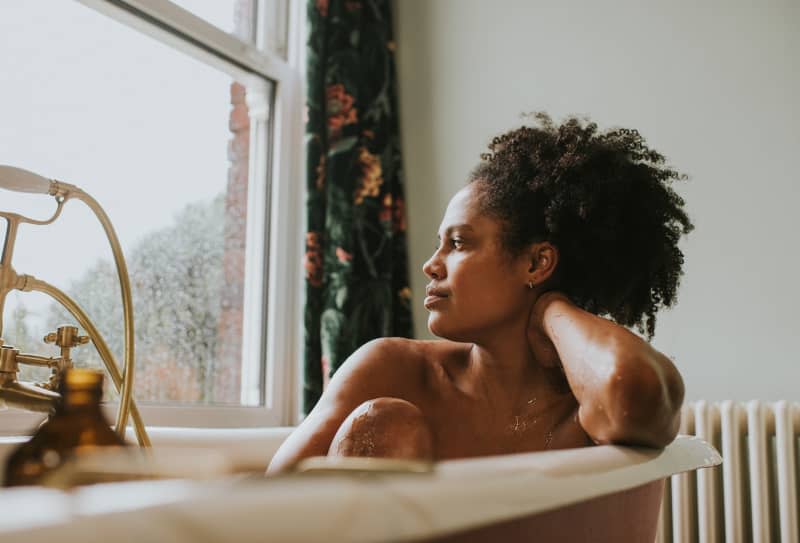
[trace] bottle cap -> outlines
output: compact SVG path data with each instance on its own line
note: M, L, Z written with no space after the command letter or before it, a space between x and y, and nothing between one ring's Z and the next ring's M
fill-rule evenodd
M102 372L97 370L85 368L69 368L65 373L63 377L63 386L70 390L86 390L102 388L103 380L104 376Z

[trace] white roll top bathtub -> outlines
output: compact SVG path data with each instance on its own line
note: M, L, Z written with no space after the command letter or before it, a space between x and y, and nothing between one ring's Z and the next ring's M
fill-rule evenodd
M56 540L67 543L166 541L178 543L220 542L399 541L654 541L664 478L677 473L718 465L722 460L714 448L696 437L680 436L664 450L604 446L439 462L431 474L368 474L316 473L297 474L264 480L234 478L210 481L167 480L97 485L69 493L39 487L0 490L0 542L50 543Z

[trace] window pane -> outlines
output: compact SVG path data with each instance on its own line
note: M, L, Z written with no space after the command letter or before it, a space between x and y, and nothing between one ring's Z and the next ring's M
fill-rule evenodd
M4 79L0 91L0 161L81 186L104 206L121 240L131 276L136 323L136 395L142 401L241 405L241 351L249 126L244 87L218 71L73 1L0 2L0 71ZM34 275L68 292L85 308L122 364L122 320L121 299L111 252L100 225L83 203L69 201L61 218L47 227L22 225L13 264L17 271ZM30 353L57 355L39 339L62 322L75 323L64 311L39 294L11 293L6 305L4 339ZM48 217L55 207L54 199L40 195L25 195L0 190L0 210L19 212L37 218ZM92 346L74 350L76 365L102 365ZM46 375L26 369L21 378L46 379Z
M170 0L175 4L225 31L238 37L244 41L251 43L255 42L254 19L256 0Z
M262 0L260 6L264 13L258 13L258 18L263 24L262 28L261 47L285 59L288 59L288 50L289 10L289 0Z

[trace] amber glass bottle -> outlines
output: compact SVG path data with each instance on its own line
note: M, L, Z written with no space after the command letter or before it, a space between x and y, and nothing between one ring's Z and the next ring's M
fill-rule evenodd
M6 464L4 486L31 485L36 484L44 474L57 467L73 454L78 454L82 451L108 446L124 446L123 442L110 427L101 409L100 403L103 389L103 373L93 370L72 368L66 371L61 380L61 400L53 413L38 429L31 439L17 448L11 455Z

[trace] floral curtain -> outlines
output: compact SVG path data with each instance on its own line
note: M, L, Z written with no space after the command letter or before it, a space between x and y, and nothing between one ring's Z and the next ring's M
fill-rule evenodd
M309 33L307 71L307 104L306 149L308 164L308 186L305 267L306 275L304 412L312 410L332 374L353 351L372 338L388 336L410 337L412 330L406 248L406 226L396 100L394 49L390 0L308 0Z

